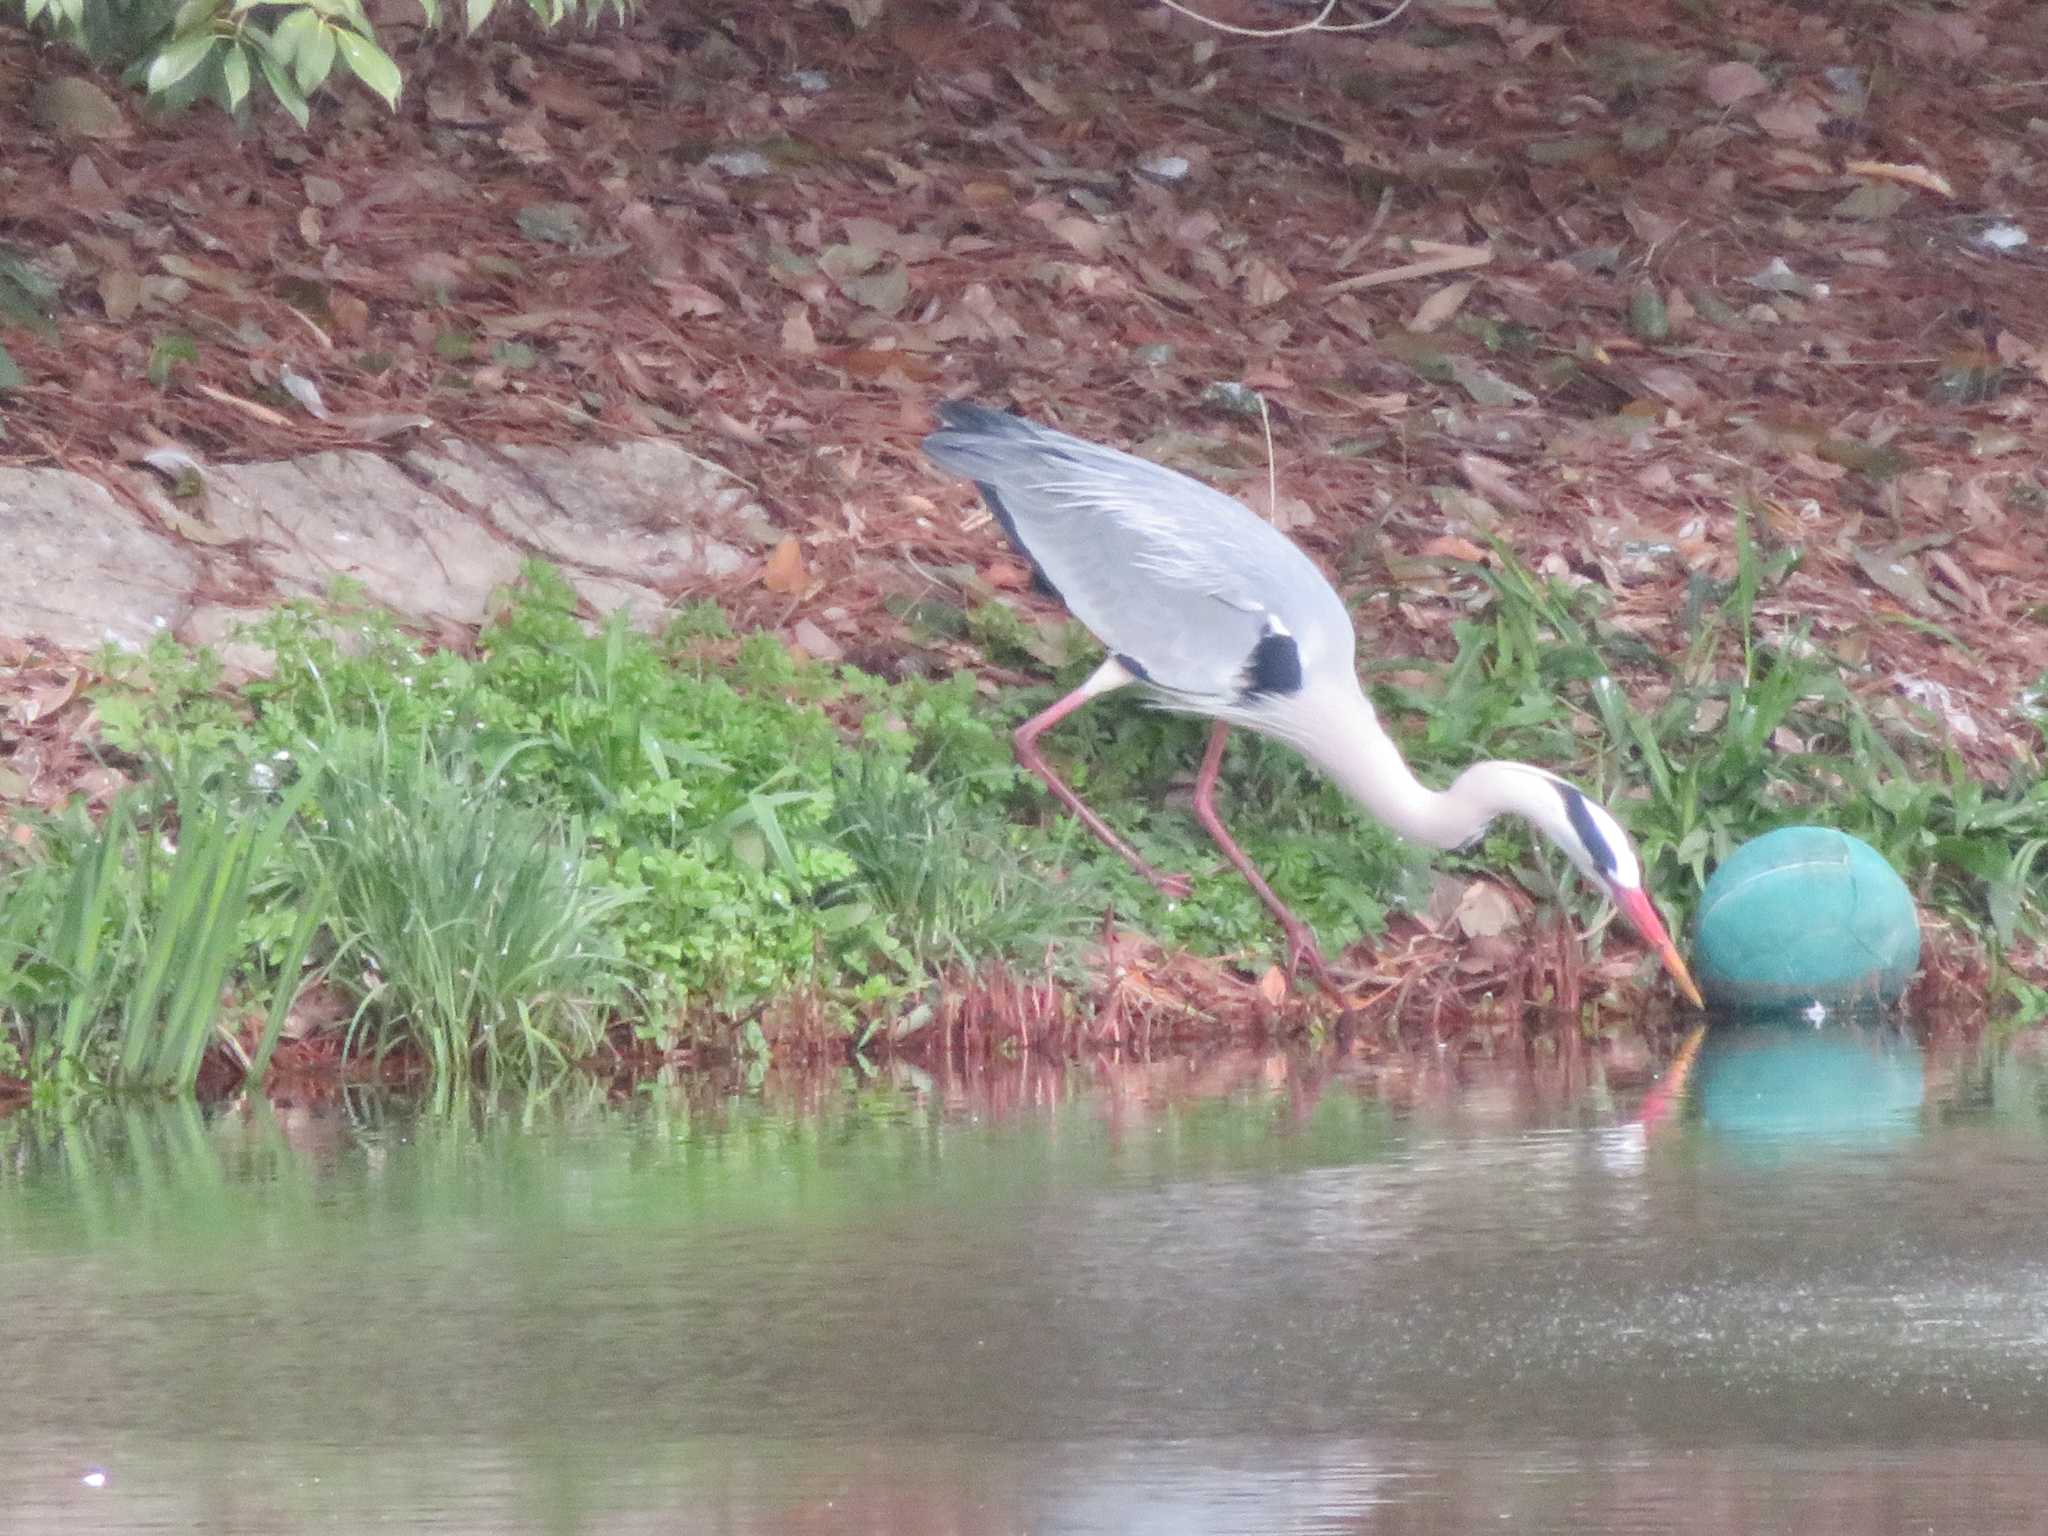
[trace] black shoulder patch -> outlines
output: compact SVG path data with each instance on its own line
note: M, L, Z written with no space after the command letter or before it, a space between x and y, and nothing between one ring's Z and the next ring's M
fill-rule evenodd
M1302 688L1303 678L1299 648L1293 636L1269 628L1259 639L1247 660L1245 671L1246 683L1242 697L1249 699L1264 695L1296 693Z
M1032 425L1012 413L963 399L943 401L935 409L935 414L945 430L959 433L999 437L1029 436Z
M1150 682L1150 674L1147 668L1135 658L1125 653L1116 653L1115 660L1136 679L1141 682Z
M1610 874L1616 870L1616 857L1591 814L1585 796L1573 786L1559 782L1557 788L1563 800L1569 821L1588 851L1595 869Z
M989 483L977 481L977 486L990 510L1005 533L1014 549L1025 557L1031 568L1033 589L1042 594L1064 601L1020 537L1013 517L1003 503L995 487Z

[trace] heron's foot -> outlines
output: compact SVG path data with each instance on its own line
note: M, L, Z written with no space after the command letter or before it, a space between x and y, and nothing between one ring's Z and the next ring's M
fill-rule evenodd
M1143 870L1150 883L1171 901L1178 902L1187 900L1192 892L1192 877L1186 874L1163 874L1155 870Z
M1331 975L1313 935L1307 927L1298 920L1290 920L1283 925L1288 945L1287 975L1292 982L1305 962L1322 990L1336 997L1343 997L1342 990Z

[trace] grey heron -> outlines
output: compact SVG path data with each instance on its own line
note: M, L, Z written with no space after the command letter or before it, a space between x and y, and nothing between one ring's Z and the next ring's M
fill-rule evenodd
M1523 817L1556 844L1583 875L1603 890L1696 1007L1702 999L1644 885L1643 862L1614 816L1566 780L1529 764L1486 760L1465 769L1445 791L1418 781L1381 725L1356 675L1354 626L1341 598L1300 547L1235 499L1179 472L985 406L956 401L938 407L941 428L923 441L931 461L976 482L990 510L1035 574L1104 645L1109 655L1083 684L1016 729L1016 757L1090 830L1158 889L1178 900L1190 894L1189 877L1156 871L1061 780L1037 748L1040 735L1093 698L1137 682L1163 707L1214 719L1193 796L1196 818L1278 921L1288 940L1290 970L1306 959L1325 988L1340 996L1309 930L1281 900L1226 830L1213 801L1228 733L1234 725L1261 732L1293 747L1395 833L1442 849L1471 844L1502 813Z

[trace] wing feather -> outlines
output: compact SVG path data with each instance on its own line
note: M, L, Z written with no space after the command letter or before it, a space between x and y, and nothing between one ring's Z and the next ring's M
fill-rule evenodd
M1237 698L1252 689L1260 644L1275 635L1292 637L1302 672L1352 658L1354 635L1342 602L1306 555L1244 504L1178 471L984 407L955 403L941 408L942 430L925 439L925 451L937 463L977 481L1013 541L1074 613L1112 652L1134 658L1156 686L1203 704Z

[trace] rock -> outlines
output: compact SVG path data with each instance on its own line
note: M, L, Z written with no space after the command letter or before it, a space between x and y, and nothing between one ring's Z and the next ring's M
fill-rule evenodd
M659 628L678 590L747 568L749 553L780 534L752 493L716 466L671 443L643 439L608 448L516 448L493 452L454 442L411 454L407 466L430 483L426 489L383 457L360 451L316 454L297 461L207 467L202 505L172 501L153 475L120 469L120 489L158 515L157 527L98 482L55 470L0 469L0 636L89 652L109 642L135 649L163 630L216 651L237 677L263 675L271 663L262 648L231 638L234 626L263 612L269 596L321 598L343 577L404 620L450 637L486 619L494 591L514 581L529 555L552 561L600 614L623 609L637 628ZM193 595L203 577L224 602L198 603Z
M249 541L248 558L288 596L323 596L339 576L359 582L371 598L405 616L475 624L484 618L492 590L515 579L522 561L519 552L474 519L409 480L385 460L365 451L320 453L297 461L214 466L208 475L209 521L231 536Z
M792 636L796 643L808 656L824 662L837 664L845 658L844 647L810 619L800 619L793 628Z
M94 82L82 76L61 76L41 82L33 93L31 111L35 125L62 138L105 140L126 139L131 133L130 125L116 102Z
M275 672L276 656L269 648L241 636L240 631L273 610L266 608L234 608L218 604L202 604L174 629L175 637L185 646L209 649L221 664L225 680L232 685L270 676Z
M446 494L477 509L489 525L536 555L558 564L580 593L602 611L626 605L636 625L657 625L668 604L662 593L737 571L748 562L742 546L757 547L772 529L750 491L712 464L667 441L641 439L602 449L509 448L492 453L455 441L412 451L405 462Z
M80 475L57 470L0 468L0 634L15 640L38 640L75 651L91 651L109 643L134 650L181 621L189 610L199 569L195 555L150 529L103 486Z

